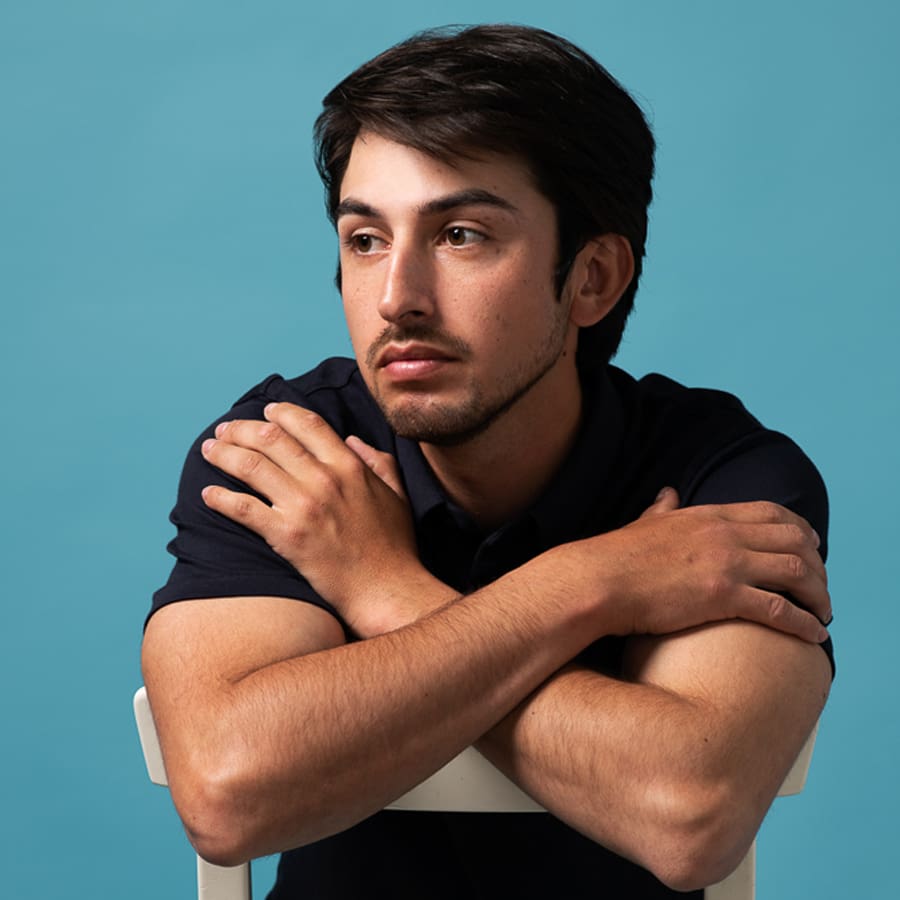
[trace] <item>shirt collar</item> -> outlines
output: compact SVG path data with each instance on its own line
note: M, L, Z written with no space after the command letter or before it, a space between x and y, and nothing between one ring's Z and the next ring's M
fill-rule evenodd
M568 456L529 512L537 525L542 546L548 547L581 537L587 520L601 502L619 452L623 437L624 417L620 399L609 377L607 367L582 373L583 406L582 423Z
M446 496L437 478L427 462L417 442L399 436L396 440L397 451L396 456L403 478L408 498L415 523L419 525L432 509L449 504L449 500Z
M623 435L623 412L621 402L609 377L607 367L582 373L583 407L582 423L575 441L567 457L544 491L522 518L530 518L537 528L541 546L549 547L581 536L584 523L600 501L620 448ZM432 510L443 506L457 521L462 513L447 497L416 442L403 438L396 438L397 458L404 480L415 523L420 526Z

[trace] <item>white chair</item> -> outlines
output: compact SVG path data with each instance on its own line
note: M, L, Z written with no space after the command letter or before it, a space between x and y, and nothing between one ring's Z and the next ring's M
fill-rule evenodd
M542 812L543 808L502 774L474 749L469 747L433 775L391 804L388 808L402 810L467 812ZM198 900L251 900L250 863L227 869L213 865L197 856ZM134 696L134 711L145 761L151 781L166 787L167 779L155 726L145 688L141 687ZM707 888L704 893L705 900L755 900L755 840L744 859L733 873L724 880ZM817 731L814 727L777 796L797 795L804 787Z

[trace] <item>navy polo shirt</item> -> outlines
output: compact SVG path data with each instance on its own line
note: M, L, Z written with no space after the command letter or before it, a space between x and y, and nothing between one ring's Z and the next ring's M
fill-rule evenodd
M666 484L676 488L684 505L768 499L789 507L810 521L822 539L821 553L825 554L828 512L825 489L815 467L790 438L764 428L734 397L723 392L686 388L658 374L638 380L611 366L581 373L585 399L583 424L568 458L530 510L491 533L483 534L461 509L447 499L416 443L393 435L352 360L334 358L292 381L273 375L243 396L221 420L262 417L267 402L293 402L317 411L342 436L353 434L396 457L412 509L421 561L433 574L460 592L475 591L552 546L618 528L637 518ZM311 896L319 898L517 898L685 897L664 887L653 875L583 837L550 814L485 814L384 811L340 834L283 855L272 898ZM246 487L205 462L199 445L214 432L215 422L190 449L171 518L178 532L168 548L177 560L167 584L154 594L151 612L171 602L195 598L252 595L282 596L316 604L338 616L331 606L257 535L205 507L199 491L210 483L246 491ZM620 664L622 639L606 638L587 648L581 659L615 676ZM822 647L832 660L830 640Z

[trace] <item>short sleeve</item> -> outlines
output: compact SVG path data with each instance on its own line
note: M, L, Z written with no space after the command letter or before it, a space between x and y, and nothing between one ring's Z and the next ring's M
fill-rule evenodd
M686 505L716 504L766 500L778 503L805 518L816 531L821 541L819 552L823 559L827 558L829 513L827 493L823 480L813 463L793 441L778 432L761 431L737 441L715 456L693 479L681 501ZM822 645L834 670L833 646L830 638Z
M289 563L277 554L255 533L207 507L201 497L201 490L208 485L219 485L235 490L247 492L247 487L209 464L200 453L202 442L212 436L218 422L239 418L262 419L264 407L270 398L260 394L245 396L232 410L205 430L190 448L181 475L176 503L169 518L178 531L166 549L176 558L168 582L153 595L149 617L164 605L181 600L236 596L279 596L314 604L338 617L336 612Z

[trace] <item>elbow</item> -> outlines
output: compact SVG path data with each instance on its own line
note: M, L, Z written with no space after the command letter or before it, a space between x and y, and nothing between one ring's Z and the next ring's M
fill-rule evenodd
M236 867L248 862L255 857L246 852L245 848L231 839L230 835L213 834L206 832L193 831L186 827L186 831L189 841L198 855L205 861L218 867L229 868Z
M251 772L237 754L220 753L196 755L170 774L170 787L172 798L189 841L201 858L217 866L232 867L274 851L268 845L272 821L266 821L265 804L259 772Z
M665 852L665 858L658 861L651 869L658 879L670 889L681 892L701 890L721 881L736 869L750 845L745 848L744 854L734 855L723 847L708 841L700 842L693 840L679 840L671 845Z
M668 800L658 812L657 839L651 842L651 856L643 863L660 881L673 890L684 892L703 889L724 879L737 868L750 848L761 818L748 815L749 804L724 787L704 785L668 792Z
M200 857L217 866L234 867L250 860L307 844L340 830L353 822L343 823L332 814L332 798L313 786L320 781L311 774L294 773L291 777L265 769L254 755L246 756L241 746L232 746L212 754L195 754L184 766L170 774L170 791L188 839Z
M233 867L244 863L258 855L252 818L246 814L246 804L241 802L241 793L234 781L221 773L206 771L193 774L178 781L172 780L172 793L174 802L189 841L199 856L208 862L221 867Z

